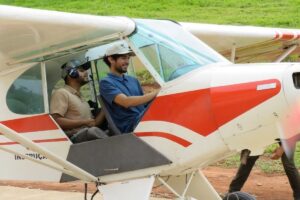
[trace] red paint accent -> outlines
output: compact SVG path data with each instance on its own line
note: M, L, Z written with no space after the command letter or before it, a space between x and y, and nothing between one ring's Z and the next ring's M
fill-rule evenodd
M280 81L275 79L271 80L267 80L254 82L250 83L233 85L234 86L217 87L212 89L212 99L213 109L215 112L215 119L218 125L221 126L231 120L269 99L274 96L280 92L281 86ZM271 83L276 83L276 88L263 90L257 90L258 85L270 84Z
M283 40L291 40L295 37L294 33L283 33L282 37L280 38Z
M170 140L184 147L187 147L191 145L192 144L188 141L174 135L168 133L158 132L139 132L134 134L139 137L147 137L151 136L160 137Z
M44 143L55 142L68 141L68 139L66 138L57 138L55 139L45 139L37 140L33 140L33 142L38 143ZM0 145L12 145L19 144L18 142L0 142Z
M0 123L19 133L34 132L40 131L55 130L59 129L55 123L53 121L48 114L44 115L41 115L23 118L10 120L5 121L1 121Z
M279 81L275 79L267 80L223 86L191 91L175 94L160 96L155 99L143 117L141 121L165 121L177 124L190 129L199 134L206 136L217 130L221 126L274 96L281 91L281 85ZM276 88L263 90L257 90L258 85L268 84L271 83L276 83Z

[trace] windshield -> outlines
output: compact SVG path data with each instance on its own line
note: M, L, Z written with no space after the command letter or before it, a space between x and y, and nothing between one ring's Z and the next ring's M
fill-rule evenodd
M140 19L136 20L137 28L136 33L130 36L129 39L134 48L141 52L148 63L150 63L155 70L165 82L172 80L192 70L212 63L225 62L230 62L213 50L191 34L183 29L181 26L171 21L161 20L145 20Z

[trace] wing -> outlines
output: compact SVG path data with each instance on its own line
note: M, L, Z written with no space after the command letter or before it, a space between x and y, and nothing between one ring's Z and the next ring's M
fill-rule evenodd
M96 46L108 40L112 40L129 34L134 31L135 25L133 21L128 18L122 17L105 17L49 11L24 8L8 6L0 6L0 64L10 65L23 62L44 61L56 57L85 50L93 46Z
M114 17L102 17L67 13L52 11L47 11L7 6L0 6L0 49L1 105L5 112L1 117L0 130L1 140L0 149L8 153L1 152L1 158L6 164L0 174L0 178L12 179L43 180L50 180L55 181L59 180L61 176L61 171L84 180L86 172L71 164L65 161L70 145L70 141L68 139L48 114L32 116L23 116L9 111L6 102L6 93L11 87L12 82L19 76L22 71L22 67L28 67L34 62L43 61L66 55L72 56L82 54L89 48L118 39L129 34L135 30L135 23L128 18ZM32 163L26 161L18 162L24 158L40 164L44 166L32 167ZM15 73L7 73L13 68L21 69ZM12 165L14 169L24 169L17 173L12 170ZM98 180L94 177L89 175L88 180ZM21 101L17 101L14 107L19 105ZM26 173L29 168L32 173ZM25 136L18 133L26 133ZM51 62L48 66L52 66ZM57 65L56 62L52 65Z
M233 60L238 63L257 62L269 62L280 61L290 53L297 54L297 57L300 52L299 44L300 34L300 29L291 29L269 28L249 26L214 25L209 24L187 23L181 23L184 27L194 35L209 45L224 56L231 60Z

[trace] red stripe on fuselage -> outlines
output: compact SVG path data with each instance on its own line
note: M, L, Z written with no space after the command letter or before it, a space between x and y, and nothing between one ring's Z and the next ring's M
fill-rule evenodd
M46 115L41 115L28 117L24 118L9 120L5 121L1 121L2 124L19 133L34 132L40 131L55 130L59 129L55 123L53 121L48 114L44 114Z
M217 130L221 126L272 97L279 93L281 86L280 82L275 79L267 80L223 86L179 93L157 97L153 102L143 117L141 121L165 121L177 124L192 130L204 136L206 136ZM276 88L272 88L263 90L257 90L258 85L270 84L272 83L276 83Z
M187 147L191 145L192 144L188 141L174 135L168 133L158 132L138 132L134 134L139 137L150 137L148 136L160 137L170 140L184 147Z
M276 32L274 39L277 40L275 39L288 40L297 39L299 35L299 34L291 32L288 32L282 33ZM281 33L281 35L279 34Z
M33 140L33 142L38 143L42 143L57 142L68 141L68 139L66 138L57 138L55 139L45 139L37 140ZM12 145L19 144L18 142L0 142L0 145Z
M283 40L290 40L294 39L296 35L293 33L283 33L282 37L280 38Z

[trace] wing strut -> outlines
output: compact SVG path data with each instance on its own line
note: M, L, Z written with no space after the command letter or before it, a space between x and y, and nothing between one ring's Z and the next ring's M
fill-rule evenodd
M176 195L179 200L183 200L188 198L193 199L217 200L221 200L221 198L216 191L209 182L202 172L197 170L188 174L183 175L179 176L171 176L167 177L167 180L163 180L161 177L157 177L158 180L175 195Z
M231 54L231 62L234 63L235 63L236 53L236 45L234 42L232 47Z
M279 57L274 61L277 63L278 63L282 61L283 60L295 50L298 46L299 45L295 44L286 49L286 51Z
M53 153L42 147L36 144L30 140L4 125L0 123L0 133L4 135L7 138L13 141L17 142L24 147L28 149L39 153L46 157L50 160L62 167L66 169L67 170L62 170L60 171L66 172L70 175L82 180L87 181L92 181L96 182L98 181L97 177L94 176L78 167L71 163L59 157ZM49 167L54 168L58 170L61 170L60 169L52 165L41 162L36 160L36 162L38 162L43 165L47 165ZM27 159L26 155L21 155L22 157L26 157ZM7 149L3 149L3 150L8 151ZM11 153L15 153L12 150Z

